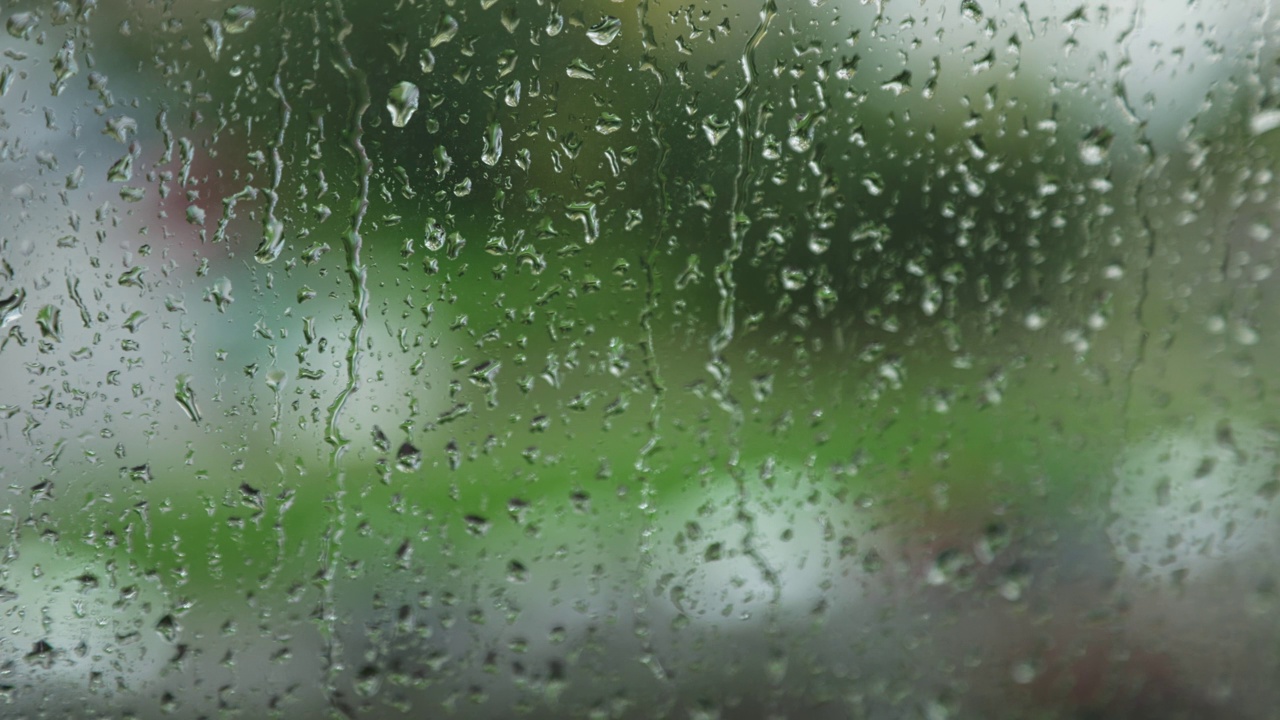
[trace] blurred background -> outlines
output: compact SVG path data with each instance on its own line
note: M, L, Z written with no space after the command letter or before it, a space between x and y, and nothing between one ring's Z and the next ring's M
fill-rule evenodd
M1269 718L1277 715L1280 427L1270 368L1276 357L1280 48L1272 3L865 1L699 4L531 0L5 2L0 60L0 470L5 538L0 573L0 703L8 717L190 717L979 718Z

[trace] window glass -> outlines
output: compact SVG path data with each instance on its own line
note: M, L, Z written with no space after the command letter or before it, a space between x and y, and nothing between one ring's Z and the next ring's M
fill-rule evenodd
M985 718L1271 717L1277 702L1280 421L1270 367L1278 356L1276 171L1280 150L1280 28L1270 0L1225 3L828 0L682 3L585 0L7 1L0 38L0 471L4 487L0 584L0 701L14 717L182 717Z

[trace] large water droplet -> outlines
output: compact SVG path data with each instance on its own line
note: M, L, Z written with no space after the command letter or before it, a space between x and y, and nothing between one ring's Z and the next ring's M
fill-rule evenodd
M6 22L6 29L11 36L20 39L26 39L38 23L39 17L36 13L30 12L18 12L11 15Z
M56 341L61 339L62 331L60 321L60 309L54 305L45 305L37 312L36 321L43 337Z
M1082 139L1079 146L1079 153L1081 161L1087 165L1099 165L1106 161L1110 146L1114 138L1113 134L1105 128L1095 128Z
M702 123L702 129L705 135L712 146L716 146L727 134L731 127L730 121L726 119L722 119L713 114L705 117Z
M198 423L201 417L194 393L190 386L190 374L179 374L176 380L175 393L175 398L183 410L191 420Z
M597 23L587 30L587 34L590 40L596 44L601 46L605 46L609 44L617 37L621 30L621 19L611 16L606 16Z
M397 469L404 473L412 472L420 468L422 459L422 455L420 450L410 443L406 442L401 445L397 453Z
M244 33L256 18L256 11L253 7L244 5L235 5L227 9L224 14L223 21L223 27L226 33L232 34Z
M254 255L256 261L262 264L266 264L274 261L279 257L284 246L284 226L281 221L273 217L268 217L264 224L264 237Z
M1254 115L1250 120L1249 126L1252 134L1256 136L1269 132L1280 127L1280 110L1264 110Z
M392 124L396 127L405 127L418 108L420 95L419 89L414 83L403 81L393 87L388 96L387 109L391 116Z
M222 23L216 20L211 19L204 22L204 42L214 60L218 60L224 43Z
M495 122L489 125L484 140L484 147L481 158L486 165L493 166L497 164L502 154L502 145L503 135L501 126Z
M430 47L434 48L451 40L455 37L459 29L459 23L453 16L446 14L441 16L436 27L435 32L430 41Z
M0 300L0 330L2 330L21 318L22 314L22 308L26 295L25 290L19 288L7 297Z

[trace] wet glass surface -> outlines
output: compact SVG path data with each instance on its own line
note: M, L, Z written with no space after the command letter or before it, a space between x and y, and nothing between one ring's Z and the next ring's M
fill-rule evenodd
M0 564L0 714L16 717L907 718L1269 718L1277 715L1280 414L1271 385L1277 350L1277 161L1280 156L1280 29L1271 2L868 2L704 3L459 0L205 3L80 1L0 4L0 444L4 557Z

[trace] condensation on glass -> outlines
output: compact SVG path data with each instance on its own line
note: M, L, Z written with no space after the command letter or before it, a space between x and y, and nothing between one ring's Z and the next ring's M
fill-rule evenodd
M1280 416L1272 367L1278 356L1277 173L1280 144L1280 21L1270 0L1224 3L823 0L710 3L499 0L7 2L0 10L0 516L0 714L17 717L904 718L1273 718L1277 708Z

